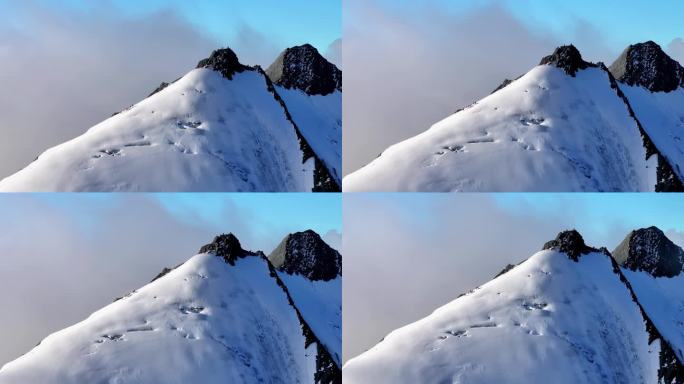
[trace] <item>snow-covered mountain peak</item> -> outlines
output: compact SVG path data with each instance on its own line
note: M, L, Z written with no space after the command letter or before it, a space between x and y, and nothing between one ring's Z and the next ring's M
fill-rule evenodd
M540 65L552 65L564 70L568 74L574 77L577 71L591 67L595 67L596 65L583 60L579 51L573 44L557 47L551 55L542 58Z
M544 244L542 250L548 250L552 249L567 254L569 258L574 261L578 261L580 256L588 253L597 252L607 254L606 248L597 249L586 245L580 233L574 229L560 232L555 239Z
M319 53L317 49L309 44L288 48L284 50L268 68L265 72L268 76L275 84L288 89L292 88L301 90L310 95L326 95L342 89L342 72L333 64L329 62Z
M210 253L222 258L229 264L234 265L236 260L239 258L243 258L247 256L252 256L260 254L253 252L244 250L236 236L231 233L227 234L223 234L216 236L212 242L201 247L199 253Z
M666 54L658 44L652 41L631 45L625 49L618 59L610 66L610 70L618 81L631 86L641 86L653 92L670 92L675 90L680 87L684 87L684 69L681 65Z
M196 68L209 68L218 71L225 77L230 80L235 73L239 73L250 68L240 63L236 54L229 48L223 48L213 51L209 57L202 60L198 63Z
M655 277L673 277L680 274L684 266L684 251L670 240L666 236L658 227L650 227L636 230L631 232L627 236L616 248L613 252L613 256L618 263L623 267L633 271L641 270L648 273Z
M317 233L311 230L307 230L302 232L297 232L286 236L271 254L267 257L277 270L292 275L298 274L314 281L320 280L327 281L334 279L342 274L342 269L341 254L326 244Z

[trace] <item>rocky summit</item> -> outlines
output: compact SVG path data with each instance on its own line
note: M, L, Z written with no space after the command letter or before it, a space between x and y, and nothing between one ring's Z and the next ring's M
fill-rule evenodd
M584 61L578 49L573 45L567 45L556 48L552 54L543 58L540 63L540 65L552 65L564 70L568 74L574 77L577 71L591 67L596 67L594 64Z
M604 252L602 248L601 250L587 246L579 232L573 229L574 230L567 230L559 233L555 239L544 244L542 250L546 250L553 249L567 254L572 260L577 261L581 255L593 252Z
M284 50L268 68L265 72L274 84L290 89L292 88L301 90L310 95L326 95L342 89L342 72L333 64L329 62L319 53L317 49L309 44L305 44Z
M239 241L232 233L216 236L212 242L201 247L198 253L211 253L222 258L231 265L234 265L236 260L246 256L255 255L255 253L244 250Z
M311 280L322 280L326 281L334 279L342 274L342 269L341 255L322 240L320 236L315 232L311 230L294 233L286 236L274 251L267 257L277 270L290 274L299 274Z
M237 55L229 48L224 48L213 51L209 57L202 60L197 64L197 68L208 68L213 69L219 72L228 79L232 79L232 77L235 73L239 73L249 68L239 62Z
M680 87L684 87L684 69L679 63L668 56L659 45L652 41L630 45L609 68L610 71L618 81L631 86L640 86L648 89L653 92L670 92Z
M684 265L684 251L665 236L661 230L655 227L649 227L636 230L631 232L627 236L616 248L612 254L616 261L624 268L635 271L637 270L644 271L655 277L673 277L680 274Z

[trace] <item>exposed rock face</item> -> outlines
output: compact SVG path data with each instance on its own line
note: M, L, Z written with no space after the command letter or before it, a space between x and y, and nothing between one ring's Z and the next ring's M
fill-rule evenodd
M327 281L342 275L342 264L341 255L322 240L318 234L310 230L287 235L274 251L269 255L268 259L278 271L284 272L290 274L299 274L311 280L322 280Z
M542 249L545 250L553 249L565 253L574 261L578 261L581 255L596 252L608 254L607 250L605 248L599 249L593 248L586 245L581 235L575 229L561 232L557 235L556 239L550 241L545 244Z
M634 271L638 270L647 272L655 277L672 277L680 274L684 265L684 251L667 238L661 230L655 227L649 227L636 230L631 232L616 248L613 252L613 256L618 263L623 267Z
M200 248L199 253L211 253L222 258L231 265L234 265L236 260L239 258L243 258L249 256L257 255L257 253L244 250L239 241L232 233L227 234L223 234L215 237L212 243L204 245Z
M224 48L213 51L209 57L200 61L197 65L197 68L209 68L218 71L225 77L230 80L235 73L239 73L250 68L240 63L236 54L229 48Z
M610 67L610 70L617 80L631 86L640 86L648 89L653 92L670 92L680 87L684 87L684 68L664 52L659 45L652 41L630 45Z
M275 84L289 89L293 88L301 90L310 95L324 95L329 94L337 90L341 91L342 85L342 72L333 64L329 62L318 52L316 48L306 43L305 45L289 48L282 52L266 71L267 75Z
M170 85L170 84L166 82L162 82L161 84L148 95L148 97L152 96L161 91Z
M552 65L564 70L569 75L574 77L577 71L591 67L596 67L596 65L583 60L579 51L574 45L567 45L556 48L552 54L543 58L540 63L540 65Z

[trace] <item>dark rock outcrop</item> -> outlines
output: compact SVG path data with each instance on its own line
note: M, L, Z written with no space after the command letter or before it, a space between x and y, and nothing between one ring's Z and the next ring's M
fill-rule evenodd
M230 80L235 73L239 73L251 68L240 63L236 54L229 48L224 48L213 51L209 57L202 60L198 63L196 68L209 68L218 71L225 77Z
M648 273L655 277L673 277L680 274L684 266L684 250L669 240L661 230L655 227L649 227L636 230L631 232L616 248L613 252L613 256L620 266L635 271L643 271Z
M277 270L289 274L299 274L311 280L322 280L327 281L342 275L342 259L340 253L335 250L325 243L317 233L311 230L294 233L285 237L268 258Z
M580 233L574 229L572 230L567 230L559 233L555 239L545 243L542 249L545 250L553 249L567 254L570 259L574 261L578 261L581 255L596 252L607 254L609 254L605 248L597 249L586 245Z
M540 63L540 65L551 65L564 70L569 75L574 77L579 70L585 69L591 67L596 67L596 65L583 60L579 50L573 45L567 45L556 48L552 54L543 58Z
M641 86L653 92L670 92L680 87L684 87L684 69L681 65L666 54L659 45L652 41L630 45L609 68L610 71L618 81L631 86Z
M279 55L274 62L267 68L266 73L273 83L288 89L292 88L301 90L310 95L326 95L342 88L342 72L333 64L329 62L320 54L316 48L308 44L288 48Z
M258 255L258 253L247 251L242 248L238 239L231 233L216 236L212 242L201 247L198 253L210 253L222 258L231 265L235 265L235 261L240 258L245 258L243 257Z

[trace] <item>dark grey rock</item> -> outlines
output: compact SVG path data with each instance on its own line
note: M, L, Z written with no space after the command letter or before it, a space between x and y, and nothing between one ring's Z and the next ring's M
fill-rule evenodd
M290 274L299 274L311 280L322 280L327 281L342 275L342 259L340 253L335 250L325 243L317 233L311 230L306 231L294 233L286 236L276 248L268 257L269 260L278 271L284 272Z
M556 48L552 54L543 58L540 63L540 65L552 65L564 70L569 75L574 77L578 71L591 67L597 67L597 65L584 61L578 49L573 45L567 45Z
M242 248L238 239L231 233L216 236L212 242L201 247L198 253L210 253L222 258L231 265L234 265L237 259L257 255L258 253L247 251Z
M655 277L673 277L680 274L684 266L684 250L669 240L661 230L656 227L649 227L636 230L631 232L616 248L613 252L613 256L620 266L635 271L644 271Z
M618 81L631 86L641 86L653 92L670 92L680 87L684 87L684 69L681 65L666 54L659 45L652 41L630 45L609 68L610 71Z
M342 72L333 64L329 62L318 52L316 48L308 44L288 48L280 54L265 72L274 84L281 86L288 89L292 88L301 90L310 95L325 95L342 89Z
M235 73L239 73L251 68L240 63L236 54L229 48L224 48L213 51L209 57L200 61L197 65L197 68L209 68L218 71L225 77L230 80Z
M555 239L548 242L543 246L543 250L553 249L567 254L569 258L574 261L578 261L581 255L596 252L608 254L605 248L601 249L597 249L586 245L580 233L574 229L572 230L567 230L559 233Z

